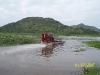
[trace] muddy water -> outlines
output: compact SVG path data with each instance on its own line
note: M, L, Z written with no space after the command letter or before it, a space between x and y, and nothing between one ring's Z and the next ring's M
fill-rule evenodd
M85 41L92 40L100 40L100 37L76 37L70 36L72 37L63 37L64 42L65 41L64 45L60 45L56 46L57 45L51 46L46 46L42 44L32 44L16 46L4 47L0 47L0 75L77 75L81 73L82 73L82 67L80 66L76 66L75 68L75 64L79 64L83 63L87 64L93 62L95 62L100 63L100 50L96 48L86 46L86 45L81 43L81 42L87 40ZM86 51L79 52L75 52L75 50L81 50L79 49L83 49Z

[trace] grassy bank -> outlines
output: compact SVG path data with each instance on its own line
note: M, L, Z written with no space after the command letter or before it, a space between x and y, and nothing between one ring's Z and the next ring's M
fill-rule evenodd
M37 43L38 41L32 38L27 37L23 35L21 35L10 33L0 33L0 46L14 45L21 44L26 44Z
M82 42L91 47L99 48L100 50L100 41L85 41L87 42Z

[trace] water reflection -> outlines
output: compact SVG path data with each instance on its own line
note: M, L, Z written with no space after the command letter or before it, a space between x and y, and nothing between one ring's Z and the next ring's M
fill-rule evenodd
M63 42L62 44L58 44L48 45L47 46L42 48L41 55L45 57L50 57L51 55L51 53L52 55L54 51L52 50L55 48L59 45L61 46L65 44Z

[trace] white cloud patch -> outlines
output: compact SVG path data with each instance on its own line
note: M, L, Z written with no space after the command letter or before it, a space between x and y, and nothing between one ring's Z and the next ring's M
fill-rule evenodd
M8 23L20 20L21 19L27 17L33 17L31 16L35 17L37 16L42 17L46 17L55 18L53 19L57 20L66 25L73 25L77 24L82 23L89 25L93 25L100 28L99 23L100 25L99 19L100 21L100 16L99 18L100 12L100 0L15 0L17 1L13 0L2 0L4 1L0 1L0 24L1 26Z

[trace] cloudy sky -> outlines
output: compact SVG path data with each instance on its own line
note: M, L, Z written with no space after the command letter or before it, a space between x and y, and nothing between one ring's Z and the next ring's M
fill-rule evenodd
M15 22L22 19L22 18L31 17L45 17L43 18L49 17L61 22L63 24L71 26L72 25L76 25L82 23L86 24L87 25L94 26L100 28L100 0L0 0L0 26L2 26L9 23L14 22Z

